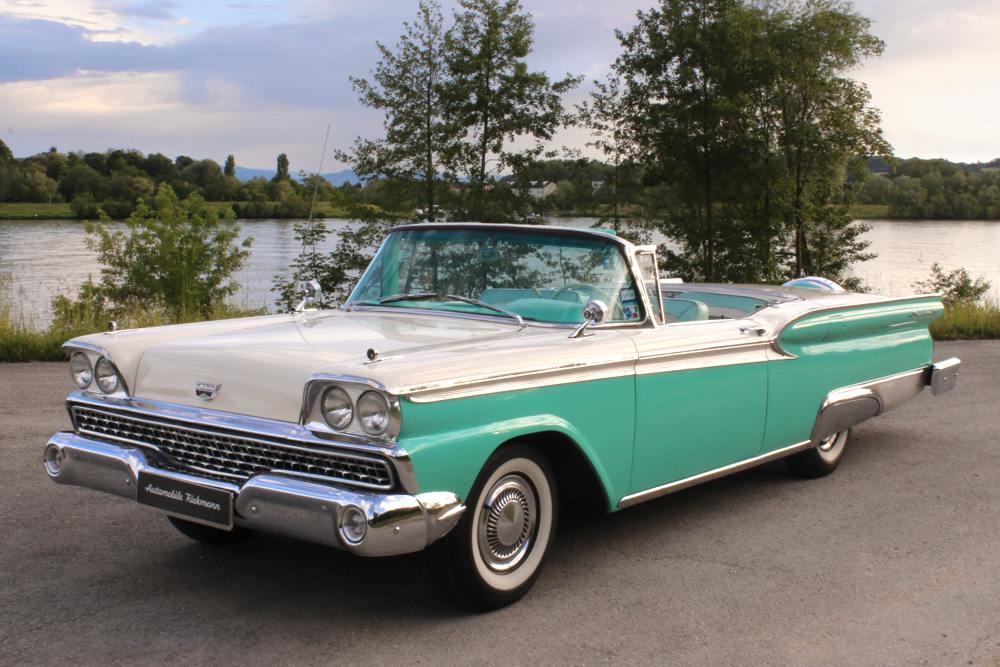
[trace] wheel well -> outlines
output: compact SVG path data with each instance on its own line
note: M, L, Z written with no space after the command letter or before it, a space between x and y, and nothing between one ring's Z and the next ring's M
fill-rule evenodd
M586 456L572 439L562 433L554 431L547 431L520 436L507 442L503 446L514 444L528 445L547 458L554 472L560 497L563 503L577 504L588 509L606 511L609 506L608 498L604 487Z

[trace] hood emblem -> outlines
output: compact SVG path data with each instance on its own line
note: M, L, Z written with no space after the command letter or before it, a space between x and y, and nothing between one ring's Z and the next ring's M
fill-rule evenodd
M214 399L222 385L202 382L196 382L194 389L196 397L202 400L207 401Z

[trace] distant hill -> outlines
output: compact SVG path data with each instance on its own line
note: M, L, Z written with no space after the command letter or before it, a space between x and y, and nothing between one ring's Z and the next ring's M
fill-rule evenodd
M241 181L247 181L259 177L269 179L273 178L275 174L275 170L271 169L258 169L236 166L236 178ZM351 169L344 170L323 174L324 178L334 186L338 187L346 183L357 183L361 181ZM298 174L292 176L298 180Z

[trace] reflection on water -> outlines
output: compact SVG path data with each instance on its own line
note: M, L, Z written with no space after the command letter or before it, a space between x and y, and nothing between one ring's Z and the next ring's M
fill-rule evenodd
M937 260L947 269L966 267L974 277L981 275L993 283L991 297L1000 301L1000 223L968 221L870 221L871 231L866 235L878 259L855 266L853 271L876 292L892 295L909 294L913 282L927 277L930 265ZM60 294L72 295L88 276L98 277L100 268L93 252L86 247L84 225L69 221L27 221L23 222L0 222L0 286L2 301L10 304L13 314L22 316L40 327L50 322L49 304L53 296ZM245 267L235 276L241 287L232 302L249 307L273 307L274 296L270 292L274 275L283 274L300 249L293 235L293 221L255 221L241 221L242 235L254 237L251 255ZM552 220L554 224L589 226L593 220L585 219ZM346 221L332 220L326 223L335 229L344 225ZM336 240L331 234L326 246L331 249Z

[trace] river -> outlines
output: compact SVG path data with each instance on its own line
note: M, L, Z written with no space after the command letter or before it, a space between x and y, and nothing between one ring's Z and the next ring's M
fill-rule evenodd
M877 221L867 221L871 228L866 236L878 258L853 266L853 272L875 292L890 295L911 294L913 282L927 277L931 264L937 260L948 270L963 267L974 276L983 276L993 284L989 297L1000 302L1000 222L974 221ZM84 225L71 221L0 221L0 304L9 304L12 315L40 328L50 323L49 303L56 294L72 295L88 276L99 277L100 268L94 252L86 247ZM250 259L236 277L241 286L232 302L249 307L272 307L274 299L270 289L275 275L283 272L300 249L293 236L293 221L241 220L241 235L254 238ZM593 222L588 219L559 219L552 224L588 226ZM334 226L344 225L345 221L329 221Z

